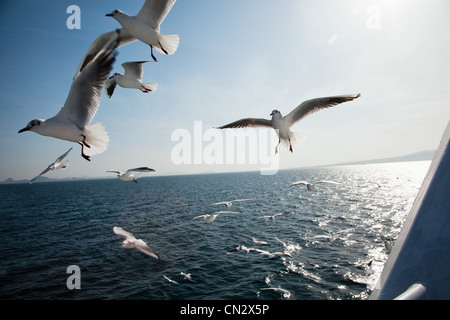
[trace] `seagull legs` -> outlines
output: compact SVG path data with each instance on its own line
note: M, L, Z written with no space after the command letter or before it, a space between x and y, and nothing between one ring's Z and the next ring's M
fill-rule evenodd
M157 60L153 53L153 47L154 46L150 45L151 51L151 56L156 63L157 61Z
M80 144L82 149L82 157L88 161L90 161L90 156L88 156L85 154L84 153L84 146L88 147L89 149L90 147L90 145L89 145L85 142L86 138L86 136L82 134L81 136L83 137L83 141L82 142L78 141L78 144Z
M293 152L293 150L290 137L288 137L289 145L289 150L292 154ZM279 138L279 141L275 149L275 154L279 153L278 152L278 146L279 146L281 142L281 138Z

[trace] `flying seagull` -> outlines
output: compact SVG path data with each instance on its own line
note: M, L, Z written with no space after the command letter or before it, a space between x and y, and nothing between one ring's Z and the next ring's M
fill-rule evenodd
M180 272L181 275L184 276L184 279L189 280L193 282L195 282L195 280L193 280L191 274L189 273Z
M136 239L134 235L129 232L126 231L120 227L115 226L113 229L114 233L117 235L124 237L125 239L122 243L122 248L129 249L136 249L156 259L160 259L160 256L156 253L141 239Z
M99 107L103 87L112 68L115 58L115 54L113 51L117 46L117 35L111 38L93 60L88 63L81 73L76 76L73 81L66 102L57 115L46 120L42 119L35 119L29 122L27 126L18 132L33 131L41 135L53 137L78 143L81 147L81 156L90 162L90 155L101 153L105 151L109 143L109 138L107 132L100 122L90 125Z
M51 170L57 170L67 168L69 164L69 162L67 161L62 162L62 161L68 154L72 149L71 147L69 150L59 157L43 171L37 176L32 179L28 182L29 184L33 183L36 179Z
M178 284L179 284L179 283L171 279L164 275L161 276L171 283Z
M194 217L192 220L200 218L202 218L205 222L210 223L214 221L220 214L236 214L241 212L229 211L219 211L212 214L206 214Z
M135 62L128 62L121 64L125 71L124 75L119 73L115 73L106 81L105 86L105 91L110 99L117 85L118 85L124 88L135 88L140 90L145 93L157 91L158 83L141 83L143 72L143 64L149 61L137 61Z
M140 172L155 172L155 170L147 167L141 167L137 168L129 169L127 171L113 170L109 170L105 172L110 172L117 173L117 177L122 181L133 181L137 184L137 179L141 176Z
M82 71L85 67L108 41L112 37L116 34L119 34L119 39L118 47L120 47L138 40L150 45L151 49L152 57L156 62L156 59L153 54L153 49L166 54L171 54L176 51L179 43L179 35L162 35L159 33L161 24L177 0L146 0L141 9L136 16L130 16L118 10L106 15L115 18L122 26L122 28L101 34L90 46L77 69L76 74Z
M256 199L236 199L238 200L227 201L219 202L209 205L211 206L220 205L224 205L228 208L231 207L234 202L238 202L251 201Z
M290 213L290 211L285 211L283 212L277 213L273 215L266 215L261 217L264 218L271 218L273 220L276 218L274 217L285 215Z
M308 182L309 181L300 181L294 182L289 185L289 187L299 185L305 185L309 191L315 191L316 189L316 184L323 183L336 184L340 184L339 182L328 180L320 180L322 181L318 181L313 184Z
M344 102L351 101L361 96L358 94L356 95L347 95L318 98L305 101L284 117L282 115L279 110L273 110L271 114L272 118L271 120L255 118L248 118L239 120L217 128L219 129L253 127L266 127L275 129L279 139L279 141L275 149L275 155L278 151L278 146L282 141L289 144L289 151L293 152L292 144L291 143L294 137L294 133L289 129L292 125L309 115L323 109L335 106Z

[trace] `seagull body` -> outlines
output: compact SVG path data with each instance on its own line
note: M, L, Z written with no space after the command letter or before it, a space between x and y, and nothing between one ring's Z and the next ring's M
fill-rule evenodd
M265 241L263 241L255 237L250 238L252 239L253 243L254 243L258 245L267 245L269 244Z
M228 201L218 202L210 205L210 206L221 205L226 205L224 206L228 208L231 207L234 202L238 202L251 201L256 199L238 199L236 200Z
M308 182L309 181L298 181L290 184L289 187L299 185L305 185L309 191L315 191L316 189L316 184L323 183L336 184L340 184L339 182L328 180L320 180L322 181L318 181L313 184Z
M109 170L105 172L110 172L117 173L117 177L122 181L132 181L136 183L137 183L137 179L141 176L140 172L155 172L155 170L147 167L141 167L137 168L129 169L127 171L113 170Z
M51 170L55 170L64 169L68 167L69 163L70 162L66 161L62 162L62 161L68 154L72 149L71 147L69 150L59 157L43 171L37 176L32 179L28 182L29 184L33 183L36 179Z
M241 212L229 211L219 211L212 214L206 214L194 217L192 220L200 218L202 218L205 222L210 223L214 221L220 214L236 214Z
M117 85L118 85L124 88L133 88L138 89L145 93L157 91L158 83L141 83L143 72L143 64L149 61L137 61L135 62L127 62L122 64L123 69L124 67L125 72L124 74L116 73L107 80L105 84L105 91L110 99Z
M279 139L278 144L275 149L275 154L278 153L278 147L281 142L289 143L289 151L293 152L292 144L294 137L294 133L289 129L292 125L309 115L323 109L335 106L344 102L351 101L361 96L358 94L356 95L347 95L317 98L305 101L284 117L282 116L281 112L277 110L273 110L271 114L272 120L253 118L248 118L239 120L217 128L219 129L253 127L263 127L275 129Z
M156 259L160 259L160 256L156 253L141 239L136 239L132 233L126 231L120 227L114 227L113 229L114 233L125 238L125 239L122 243L122 248L129 249L136 249L141 252Z
M153 53L153 48L159 52L167 55L172 54L177 50L179 43L179 35L164 35L160 34L160 25L176 1L177 0L146 0L142 8L136 16L131 16L119 10L114 10L113 12L105 15L112 17L117 20L130 36L147 44L151 47L151 55L154 61L158 61L157 60Z
M78 143L81 147L81 156L90 162L90 155L98 154L105 151L109 143L109 138L107 132L101 123L90 124L96 113L100 103L102 90L113 64L115 60L115 55L113 52L117 45L117 35L111 38L101 50L73 80L66 102L57 115L46 120L42 119L35 119L29 122L27 126L18 132L33 131L41 135L60 139ZM89 149L85 154L85 148Z
M193 282L195 282L192 278L191 274L183 273L185 272L180 272L181 275L185 277L184 278Z

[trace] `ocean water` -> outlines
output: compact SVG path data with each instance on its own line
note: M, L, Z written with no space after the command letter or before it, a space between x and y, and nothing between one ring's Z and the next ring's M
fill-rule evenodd
M281 171L273 176L262 176L257 172L154 177L142 177L137 184L114 179L9 185L0 185L0 299L100 299L203 300L252 299L271 300L363 300L368 298L389 255L388 244L393 245L430 165L430 161L310 168ZM121 238L113 233L113 226L119 226L147 242L162 258L158 261L137 251L121 249ZM305 186L287 187L291 182L299 180L317 181L322 179L338 181L342 184L317 184L317 191L308 191ZM69 289L67 268L72 265L78 266L80 289ZM221 215L211 223L192 218L220 210L237 210L238 214ZM229 208L208 205L217 202L251 197L256 200L236 203ZM270 256L256 249L272 252L284 252L291 256ZM290 213L272 219L263 217L286 211ZM252 242L253 236L269 244L261 246ZM191 274L192 281L184 278L180 272ZM163 275L176 282L168 282Z

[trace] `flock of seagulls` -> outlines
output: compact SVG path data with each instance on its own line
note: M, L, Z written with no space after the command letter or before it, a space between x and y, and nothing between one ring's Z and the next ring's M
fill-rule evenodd
M109 77L111 71L116 58L116 49L135 41L141 41L149 46L152 60L158 62L153 50L166 55L175 54L181 40L177 34L160 34L160 26L177 0L146 0L139 12L133 16L119 10L115 10L105 15L113 18L120 24L121 28L102 34L91 44L77 69L68 95L63 107L54 117L47 119L33 119L19 132L32 131L42 135L77 143L81 146L81 157L91 162L91 156L104 152L107 148L110 141L106 130L100 122L91 124L100 104L103 87L108 97L111 98L117 85L124 88L138 89L145 93L157 91L158 83L142 83L143 65L146 61L135 61L123 63L125 74L115 73ZM277 109L271 112L272 120L253 118L242 119L219 127L217 129L252 127L266 127L275 129L279 139L278 144L275 149L276 154L281 141L289 145L289 150L293 152L292 144L294 136L290 129L292 125L309 115L323 109L332 107L359 98L360 94L354 95L344 95L318 98L305 101L284 117Z
M106 130L100 122L92 124L91 123L97 112L101 101L103 87L110 99L112 95L117 84L124 88L136 88L145 93L157 91L157 83L142 83L143 65L146 61L127 62L122 64L125 71L124 75L116 73L109 77L116 58L118 48L125 45L138 40L150 46L150 54L153 60L157 62L153 49L165 55L176 53L180 40L178 35L166 35L160 33L160 26L163 21L177 0L146 0L141 9L135 16L131 16L118 9L105 15L114 18L122 27L103 34L96 38L87 51L77 69L67 98L62 108L54 117L47 119L38 118L30 121L19 133L30 131L46 136L77 143L81 146L81 156L88 161L91 161L91 156L104 152L107 148L110 141Z
M116 73L110 76L117 54L117 49L135 41L140 41L150 46L150 55L154 63L158 61L154 52L169 55L176 53L180 40L177 34L160 34L160 26L177 0L146 0L139 12L133 16L116 9L105 15L113 18L120 24L121 28L102 34L91 44L76 70L69 93L63 106L56 115L48 119L33 119L19 133L30 131L41 135L77 143L81 148L81 155L86 161L91 161L91 156L104 152L108 147L110 140L105 127L99 122L91 124L98 110L104 88L107 98L111 98L117 86L129 89L137 89L144 93L155 92L159 83L143 83L143 65L149 61L133 61L122 63L124 74ZM275 155L281 142L289 146L289 151L293 152L294 133L290 129L294 124L311 114L323 109L333 107L359 98L361 94L352 94L317 98L305 101L285 116L275 109L270 113L271 119L247 118L235 121L216 128L219 129L257 127L274 128L278 137L278 143L275 149ZM113 233L124 238L121 247L127 249L135 249L155 259L160 259L160 255L150 248L146 242L120 227L114 226ZM156 171L148 167L138 167L126 171L110 170L105 172L116 173L120 181L132 181L136 183L141 174ZM28 183L31 183L49 171L63 169L68 166L68 161L62 161L71 152L71 148ZM244 246L240 246L234 250L254 251L271 258L278 257L292 257L288 252L271 252L261 249L250 249ZM239 214L239 211L218 211L213 213L196 216L191 220L202 219L208 223L215 221L221 214ZM293 182L290 186L305 185L309 191L316 191L316 184L323 183L339 184L337 182L324 180L311 183L304 181ZM224 205L227 209L234 203L254 200L256 199L238 199L230 201L217 202L209 206ZM272 219L290 213L287 211L264 217ZM287 296L289 292L280 288L264 288L263 290L271 290L280 291ZM252 237L254 244L262 246L268 243ZM182 277L193 282L191 275L181 272ZM163 276L170 283L179 283L169 278Z

